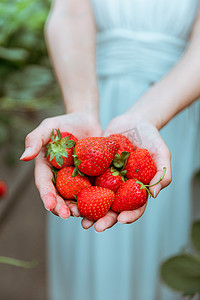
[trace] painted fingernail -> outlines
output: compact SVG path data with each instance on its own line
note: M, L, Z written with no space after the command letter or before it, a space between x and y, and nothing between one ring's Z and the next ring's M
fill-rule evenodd
M31 147L27 147L24 152L20 158L20 160L22 160L28 156L29 156L32 151L32 148Z

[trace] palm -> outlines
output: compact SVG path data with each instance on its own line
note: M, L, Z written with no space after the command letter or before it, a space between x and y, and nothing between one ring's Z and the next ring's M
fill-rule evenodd
M132 142L134 146L148 149L157 166L157 172L150 184L156 183L160 178L163 172L163 167L167 167L167 171L165 176L162 182L156 186L150 188L151 195L157 196L160 189L165 187L170 183L171 179L170 153L166 145L160 135L157 129L151 123L144 120L134 121L132 115L129 120L128 115L121 115L111 121L103 135L107 136L113 133L124 133ZM142 216L145 210L146 206L145 204L144 206L136 210L130 211L125 211L118 214L110 210L107 215L100 219L95 223L95 229L98 231L103 231L108 228L112 227L117 221L124 223L131 223L135 221ZM82 224L84 228L88 228L93 225L93 222L83 218Z
M87 114L81 113L75 113L73 114L65 115L57 117L47 119L41 123L38 127L27 136L26 141L26 147L32 148L31 153L27 156L25 160L30 160L36 157L35 166L35 180L37 188L40 194L42 200L46 209L51 211L55 214L65 219L69 217L70 214L78 216L80 215L77 208L77 205L70 203L70 201L65 201L57 192L52 182L52 175L51 166L45 158L45 149L44 145L48 143L53 128L60 129L60 131L66 131L70 132L75 135L79 139L88 136L100 136L102 132L98 122L94 118Z

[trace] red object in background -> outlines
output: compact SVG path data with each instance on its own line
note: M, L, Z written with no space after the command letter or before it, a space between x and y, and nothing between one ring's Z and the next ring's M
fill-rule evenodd
M5 197L8 191L8 188L6 182L2 181L0 181L0 198L1 198Z

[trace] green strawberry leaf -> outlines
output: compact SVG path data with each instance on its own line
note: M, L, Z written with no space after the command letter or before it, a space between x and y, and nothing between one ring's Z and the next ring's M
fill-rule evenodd
M78 168L76 166L72 174L72 177L76 177L78 174Z
M60 153L62 156L67 158L68 156L68 154L64 148L63 151Z
M123 170L122 172L121 170L121 175L124 176L126 175L127 171L128 170Z
M46 158L51 154L51 150L49 146L50 145L46 145L47 150L45 154L45 158Z
M74 145L75 144L73 140L69 140L68 143L67 141L65 147L68 148L72 148Z
M50 161L52 161L55 156L53 152L50 152Z
M56 185L56 181L58 170L54 167L52 165L51 169L53 173L53 176L52 181L54 185Z
M112 172L113 177L114 176L118 176L119 174L119 172L117 170L116 172Z
M54 141L54 135L55 137L54 132L54 128L51 132L51 140Z
M63 163L63 157L59 154L57 155L56 156L56 163L61 167Z
M56 140L61 140L61 134L59 129L56 129L57 134L56 138L58 139Z
M62 138L63 141L68 142L71 136L70 134L69 136Z
M124 150L121 154L120 158L124 160L128 160L127 159L129 156L130 152L125 151Z
M128 157L130 153L130 152L125 151L123 152L122 152L120 156L118 155L120 154L116 153L112 163L115 168L120 169L124 167L128 158Z
M110 169L110 170L112 173L116 171L116 170L112 165Z
M84 172L83 174L78 168L78 174L82 176L85 176Z

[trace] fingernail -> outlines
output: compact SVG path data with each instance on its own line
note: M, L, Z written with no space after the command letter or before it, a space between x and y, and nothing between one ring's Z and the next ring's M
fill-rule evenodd
M20 158L20 160L22 160L26 157L29 156L32 151L32 148L31 147L27 147L24 152Z
M118 222L124 224L128 221L127 220L125 216L119 216L118 218Z
M161 189L161 184L159 184L154 188L154 192L153 197L156 198L159 193Z

